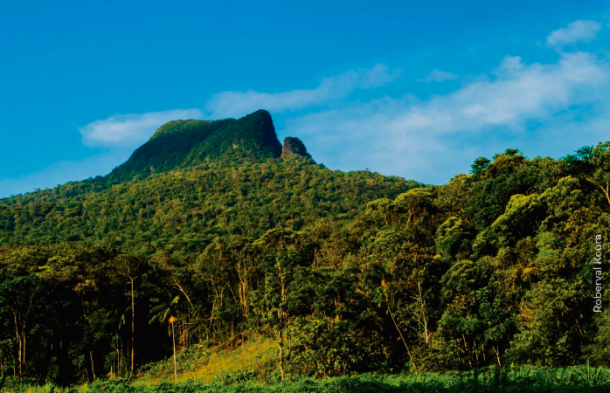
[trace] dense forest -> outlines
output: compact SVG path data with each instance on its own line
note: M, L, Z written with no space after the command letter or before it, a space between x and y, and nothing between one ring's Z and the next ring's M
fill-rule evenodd
M477 157L469 174L456 175L447 185L432 186L374 173L333 171L315 163L299 140L291 137L283 152L266 112L260 111L243 119L215 122L173 122L163 127L124 164L107 176L0 200L0 365L17 378L68 385L113 376L133 375L151 363L200 345L235 345L254 336L265 337L278 347L273 366L280 375L331 377L373 372L472 370L491 365L569 366L586 362L607 366L610 361L610 312L595 303L608 267L610 224L610 141L582 149L561 159L524 157L518 150L508 149L490 159ZM229 126L228 139L219 138Z

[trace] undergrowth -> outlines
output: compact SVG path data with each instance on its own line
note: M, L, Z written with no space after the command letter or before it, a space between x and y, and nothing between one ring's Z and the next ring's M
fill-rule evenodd
M258 373L251 371L246 371L220 374L211 382L207 383L192 379L176 382L166 381L150 384L122 379L98 380L92 384L69 388L60 388L50 384L42 386L31 386L9 379L5 391L9 393L183 393L205 392L224 393L311 392L346 392L363 393L367 392L450 393L536 393L601 392L610 391L610 370L603 368L590 368L586 366L575 366L566 368L548 368L520 367L502 368L494 367L466 372L424 373L401 374L391 375L374 373L324 379L303 378L290 376L283 382L277 380L278 374L272 374L275 380L260 381Z
M208 383L216 381L232 381L237 382L257 376L267 375L275 368L277 361L277 344L270 340L257 336L253 336L244 343L233 350L227 350L220 346L208 348L205 344L197 344L177 355L177 371L178 381L192 380L202 383ZM168 380L174 381L173 357L165 360L150 364L137 375L137 384L144 384L148 385L155 384Z

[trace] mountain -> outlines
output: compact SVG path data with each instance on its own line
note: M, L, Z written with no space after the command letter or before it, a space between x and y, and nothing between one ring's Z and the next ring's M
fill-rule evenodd
M366 171L344 172L331 170L315 163L300 140L293 137L286 138L283 149L277 138L271 117L267 111L260 110L238 120L228 119L213 121L185 120L167 122L123 164L113 170L109 175L0 200L0 244L56 244L66 242L99 241L148 255L162 249L200 251L217 237L238 234L255 238L276 227L298 230L322 218L347 222L365 208L367 202L379 198L391 198L423 184L392 176L384 176Z
M113 180L123 181L130 180L137 176L141 178L146 177L153 173L167 172L171 170L180 169L214 161L233 162L260 162L270 158L280 158L282 148L277 138L270 114L264 110L259 110L238 120L232 119L227 119L215 121L181 120L168 122L158 129L148 142L136 149L128 161L113 170L108 177Z

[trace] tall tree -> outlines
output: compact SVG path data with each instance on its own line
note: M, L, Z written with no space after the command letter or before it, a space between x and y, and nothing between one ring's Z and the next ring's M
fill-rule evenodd
M130 289L131 307L131 349L130 354L131 358L130 369L133 373L134 369L135 347L135 287L134 289L135 282L143 273L145 266L145 261L143 257L134 255L122 255L117 258L119 259L120 273L127 278Z

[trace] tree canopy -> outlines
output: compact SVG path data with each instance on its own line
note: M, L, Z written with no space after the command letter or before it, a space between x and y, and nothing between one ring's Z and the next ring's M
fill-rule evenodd
M610 216L610 142L582 149L562 159L527 158L513 148L489 159L477 157L469 174L455 176L447 185L430 186L365 171L347 173L328 169L303 156L268 158L259 162L215 161L116 182L113 178L94 179L0 200L0 362L14 367L17 375L68 384L110 374L123 375L142 366L198 343L226 343L238 335L262 334L277 342L279 366L283 372L325 377L372 371L472 369L491 364L574 365L588 358L596 364L608 365L608 310L594 313L594 257L597 249L609 256ZM606 257L602 265L604 278L608 265Z

